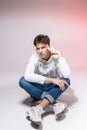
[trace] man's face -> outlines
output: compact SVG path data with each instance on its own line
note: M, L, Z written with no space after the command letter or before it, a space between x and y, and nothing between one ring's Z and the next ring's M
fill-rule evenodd
M38 43L36 45L36 51L40 58L46 60L48 60L49 59L51 54L49 50L48 49L50 46L48 44Z

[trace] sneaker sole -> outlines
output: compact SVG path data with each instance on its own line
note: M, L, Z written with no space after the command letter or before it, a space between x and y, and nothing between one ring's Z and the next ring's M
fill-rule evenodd
M35 121L30 118L31 123L35 124L36 125L38 126L42 123L39 121Z
M56 115L56 120L60 120L64 115L68 109L67 110L67 106L63 111Z

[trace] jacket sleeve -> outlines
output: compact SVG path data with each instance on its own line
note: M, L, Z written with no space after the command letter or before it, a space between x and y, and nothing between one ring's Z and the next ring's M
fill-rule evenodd
M24 77L26 81L37 83L42 83L43 84L45 80L46 77L43 76L38 74L34 73L35 69L35 65L37 62L37 57L34 55L33 54L29 60L28 64L25 71Z
M61 57L58 61L58 69L61 76L65 78L68 78L71 72L70 68L65 58L63 57Z

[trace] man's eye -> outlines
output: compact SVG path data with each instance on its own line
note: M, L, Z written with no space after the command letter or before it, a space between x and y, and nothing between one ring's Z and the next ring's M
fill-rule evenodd
M39 48L36 48L36 50L39 50Z
M42 47L43 50L45 47Z

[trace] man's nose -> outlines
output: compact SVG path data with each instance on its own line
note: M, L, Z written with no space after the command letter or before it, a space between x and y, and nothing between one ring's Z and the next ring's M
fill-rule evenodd
M42 49L39 49L39 52L42 52Z

